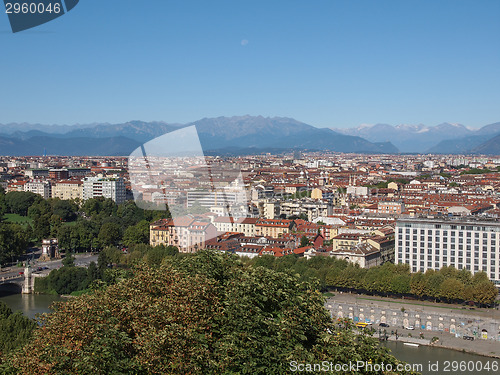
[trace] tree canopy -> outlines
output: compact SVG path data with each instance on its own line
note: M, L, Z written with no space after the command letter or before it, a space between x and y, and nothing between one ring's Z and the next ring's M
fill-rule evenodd
M355 334L349 321L332 321L324 305L324 300L314 283L301 281L298 276L260 267L245 266L234 256L205 251L190 256L169 258L159 267L140 266L135 272L134 276L108 288L78 297L57 305L55 312L42 316L42 326L35 331L33 338L21 351L9 357L4 366L4 372L14 374L228 374L280 374L289 372L291 360L300 363L328 360L338 364L356 360L396 364L396 360L371 337Z

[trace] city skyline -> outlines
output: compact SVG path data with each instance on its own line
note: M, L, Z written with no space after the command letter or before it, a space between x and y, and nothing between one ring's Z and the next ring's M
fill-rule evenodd
M112 0L106 2L86 1L66 16L26 32L11 34L7 17L0 17L0 38L4 51L0 65L4 73L0 123L22 122L60 124L105 122L118 123L134 119L188 123L199 118L251 114L255 115L291 117L318 127L349 127L378 123L435 125L443 122L460 123L475 128L498 121L500 51L495 40L500 28L495 19L500 7L496 1L422 2L417 3L388 1L383 3L318 1L313 4L298 1L265 3L260 1L244 4L225 1L208 4L194 1L177 4L170 2L150 1L139 9L137 2Z

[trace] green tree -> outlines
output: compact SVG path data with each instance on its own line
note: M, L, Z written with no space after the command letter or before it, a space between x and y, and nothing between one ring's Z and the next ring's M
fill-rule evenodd
M63 267L74 267L75 265L75 258L72 253L67 253L65 257L63 258L62 263Z
M147 252L145 256L145 260L149 266L159 266L163 260L170 256L174 256L178 253L178 249L174 246L170 246L166 247L162 245L153 248Z
M307 246L311 243L310 242L306 235L303 235L301 238L300 242L300 246L302 247Z
M2 354L4 355L22 346L31 338L33 330L35 329L37 325L33 320L26 317L20 312L13 313L12 311L4 302L0 301L0 364Z
M18 224L12 224L0 222L0 264L4 263L11 258L19 256L24 254L28 245L29 241L27 237L27 233L23 227Z
M110 246L118 244L121 239L121 229L119 225L113 222L110 222L103 224L99 232L98 237L99 242L101 246L105 247L106 246Z
M3 187L0 187L0 221L1 221L3 217L8 211L8 206L6 202L5 195L5 191Z
M36 330L32 341L19 352L10 357L5 367L9 371L20 374L209 374L288 374L291 359L300 362L318 362L326 360L336 363L347 363L351 361L365 361L391 363L395 368L398 361L379 346L377 341L366 335L355 335L350 321L333 322L324 306L324 301L315 284L300 281L298 276L259 267L245 267L234 257L203 251L188 257L172 258L160 267L138 269L133 277L106 289L74 298L58 305L54 313L42 316L42 326Z
M474 301L482 305L493 305L498 295L498 291L496 287L489 281L483 280L474 285L474 289L473 296Z
M140 222L140 221L145 220L145 215L144 211L137 206L134 201L126 201L118 206L117 211L117 215L121 220L124 226L124 227L128 227L133 226Z
M41 196L34 193L21 191L13 191L5 194L5 202L10 212L13 213L18 214L22 216L26 216L30 207L33 203L38 202L42 200Z
M52 270L49 275L43 278L35 278L35 291L41 293L45 293L70 294L75 291L80 291L86 289L89 284L87 269L80 267L66 266L59 269Z
M143 220L136 224L137 225L129 226L124 232L123 239L123 243L128 246L135 244L149 244L149 234L150 236L149 223L145 220Z
M464 295L464 287L463 283L458 280L454 278L448 278L442 282L440 289L440 296L450 301L455 301L463 299Z
M52 210L53 214L60 218L61 220L66 222L75 220L77 216L78 207L73 201L67 200L62 200L57 198L51 201L52 205Z

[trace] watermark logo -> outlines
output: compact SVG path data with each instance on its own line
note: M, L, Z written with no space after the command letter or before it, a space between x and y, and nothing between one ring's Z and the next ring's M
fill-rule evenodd
M141 208L153 210L170 210L171 219L159 222L157 226L167 235L162 243L178 246L181 251L193 251L206 245L206 242L218 236L211 219L220 216L226 218L229 224L238 224L249 216L248 207L249 201L240 166L233 161L227 161L222 158L205 156L195 126L189 126L163 135L144 144L131 153L128 159L128 169L131 186L136 204Z
M8 16L11 27L14 33L29 29L51 21L63 15L73 9L79 2L79 0L4 0L5 7L5 11Z

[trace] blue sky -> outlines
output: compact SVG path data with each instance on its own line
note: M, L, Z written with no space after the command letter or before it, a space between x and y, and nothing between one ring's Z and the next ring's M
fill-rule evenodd
M477 127L500 120L500 0L413 1L267 0L194 1L186 0L81 0L79 5L63 17L28 31L12 35L6 14L0 14L0 123L21 122L60 124L103 122L115 123L136 119L186 123L205 117L240 115L287 116L320 127L350 127L365 123L421 123L432 125L447 121Z

